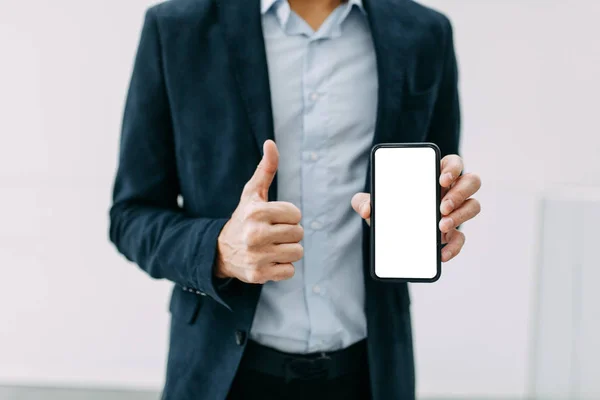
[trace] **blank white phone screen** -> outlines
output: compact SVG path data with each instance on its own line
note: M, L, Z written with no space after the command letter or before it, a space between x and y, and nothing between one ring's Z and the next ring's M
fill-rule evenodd
M437 172L436 168L437 156L435 150L430 147L381 147L376 149L373 157L374 169L374 209L374 268L376 276L380 278L413 279L433 279L437 274L438 265L437 256Z

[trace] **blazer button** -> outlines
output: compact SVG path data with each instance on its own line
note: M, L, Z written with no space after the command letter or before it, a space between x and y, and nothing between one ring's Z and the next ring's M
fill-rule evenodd
M244 331L240 330L236 330L235 335L236 344L239 346L243 346L245 344L246 340L246 334Z

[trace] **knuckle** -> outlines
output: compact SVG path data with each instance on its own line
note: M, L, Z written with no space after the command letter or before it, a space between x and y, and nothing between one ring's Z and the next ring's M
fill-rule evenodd
M301 212L299 208L293 204L291 203L287 203L287 209L286 211L290 214L291 218L294 222L295 223L299 223L301 220Z
M253 202L248 205L246 211L246 219L249 220L260 220L263 218L265 210L263 203L261 203Z
M298 244L297 243L294 247L294 255L296 259L296 260L300 260L303 256L304 254L304 250L302 245Z
M284 271L283 271L272 275L269 279L272 281L276 282L281 281L287 279L287 273Z
M256 269L251 269L253 270L248 271L246 277L248 282L253 283L261 283L264 277L263 276L262 272Z
M245 226L243 234L244 239L244 243L249 247L257 246L261 243L264 235L265 230L262 224L254 223L250 223Z
M294 266L290 263L288 264L281 264L277 266L279 270L277 274L273 277L273 280L279 281L289 279L294 276L295 272L295 270Z
M246 253L244 259L244 263L249 267L253 269L257 268L261 261L260 257L257 253L250 251Z
M291 277L295 275L295 269L296 269L294 265L292 264L290 264L289 267L289 276Z
M284 271L282 275L284 279L288 279L292 278L295 274L295 267L291 264L289 264L287 268Z
M261 242L267 235L268 237L269 229L269 225L268 225L264 223L259 223L261 224L256 224L256 226L254 230L254 234Z
M304 230L302 226L300 225L296 225L295 229L296 233L297 240L300 241L304 238Z
M251 183L249 180L248 183L247 181L243 187L242 191L242 195L247 194L251 191L252 187Z

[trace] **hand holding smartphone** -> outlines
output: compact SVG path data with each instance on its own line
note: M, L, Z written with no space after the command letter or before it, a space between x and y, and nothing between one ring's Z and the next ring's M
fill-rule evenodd
M435 282L441 277L441 234L438 226L440 219L440 188L439 184L440 164L440 152L438 147L431 143L411 143L409 144L380 144L373 147L371 154L371 274L373 278L379 280L405 282Z

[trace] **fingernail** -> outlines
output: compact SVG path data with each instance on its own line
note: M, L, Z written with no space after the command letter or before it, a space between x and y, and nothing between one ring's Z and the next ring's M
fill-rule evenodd
M454 204L452 200L450 199L443 201L443 206L441 212L445 214L449 214L454 208Z
M449 260L452 256L452 252L449 250L443 250L442 253L443 258L447 260Z

